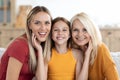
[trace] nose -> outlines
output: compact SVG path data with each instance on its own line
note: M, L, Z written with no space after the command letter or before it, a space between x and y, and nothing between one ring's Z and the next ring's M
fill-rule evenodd
M47 27L43 24L41 24L40 28L41 30L45 30L46 28Z
M62 34L62 31L60 30L59 29L58 34Z
M78 35L81 36L85 33L81 32L83 31L79 31Z

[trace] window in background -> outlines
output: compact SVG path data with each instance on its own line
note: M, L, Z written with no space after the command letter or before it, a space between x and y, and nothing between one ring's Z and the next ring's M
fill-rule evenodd
M0 23L7 24L5 23L10 23L10 0L0 0L0 14L1 18L0 19Z

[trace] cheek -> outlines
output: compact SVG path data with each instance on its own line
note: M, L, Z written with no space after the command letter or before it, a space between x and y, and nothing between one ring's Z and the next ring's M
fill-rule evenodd
M32 29L32 33L36 34L37 32L37 30L36 29Z
M75 33L72 33L72 38L73 38L77 35Z
M51 35L53 36L51 37L54 42L56 39L55 35Z
M50 38L54 39L55 35L55 33L53 31L51 35L52 37Z
M32 31L33 32L34 32L38 29L36 25L35 27L32 23L30 27L30 28Z
M89 41L91 39L90 35L86 35Z
M47 29L50 33L51 27L51 26L47 26Z
M89 37L88 40L89 42L91 39L91 37Z

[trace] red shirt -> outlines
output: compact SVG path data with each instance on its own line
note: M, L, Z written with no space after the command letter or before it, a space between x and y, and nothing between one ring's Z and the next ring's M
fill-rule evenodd
M36 76L30 71L29 66L29 51L28 44L26 40L22 38L18 38L14 40L7 49L3 55L1 59L0 72L0 80L5 80L6 78L6 74L7 68L9 57L13 57L20 61L22 64L23 62L23 64L22 68L20 72L19 79L17 80L32 80L33 76Z

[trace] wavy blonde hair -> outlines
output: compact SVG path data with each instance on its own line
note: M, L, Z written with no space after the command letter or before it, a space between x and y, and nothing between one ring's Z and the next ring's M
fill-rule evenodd
M30 24L32 19L33 19L36 14L40 12L44 12L50 15L51 19L51 23L52 22L52 18L50 13L48 9L46 7L42 6L37 6L33 8L29 13L27 17L26 28L26 33L27 35L29 48L30 58L29 57L30 68L32 72L35 72L37 65L37 61L34 48L32 45L32 37L31 39L32 35L32 32L29 27ZM51 45L49 44L51 43L50 40L50 34L44 43L43 41L42 45L41 43L43 50L43 55L45 59L47 53L50 52Z
M97 54L97 50L100 43L101 45L102 39L101 34L99 29L98 26L95 25L95 24L86 13L82 12L80 13L79 13L72 17L71 22L70 20L71 24L71 28L72 30L72 25L75 20L77 19L78 20L83 24L91 38L93 47L93 51L91 52L90 59L90 64L93 64ZM74 45L76 45L75 43ZM73 43L74 43L74 42L73 41Z

